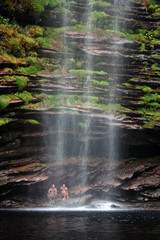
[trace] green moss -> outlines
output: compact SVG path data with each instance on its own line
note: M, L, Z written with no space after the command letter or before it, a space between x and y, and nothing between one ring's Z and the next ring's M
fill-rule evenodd
M0 98L0 110L2 110L6 108L10 103L10 97L9 97L5 95L1 95Z
M20 76L15 76L17 87L18 85L18 90L20 91L27 86L27 82L29 81L28 77Z
M77 61L76 66L78 69L81 69L84 63L84 61Z
M128 83L123 83L123 85L130 88L131 86L132 88L132 84L131 84L127 82Z
M17 161L17 159L16 160L12 160L9 162L13 163Z
M0 28L3 33L0 43L0 48L1 60L12 63L16 66L20 64L25 65L29 63L26 61L26 57L30 54L32 55L36 55L35 51L39 46L39 41L36 40L38 39L34 39L28 31L17 25L9 26L9 27L3 24L0 24ZM11 71L8 69L9 70L5 69L9 72Z
M104 109L106 113L115 113L119 112L123 109L121 105L119 104L109 104L107 105L106 105Z
M160 46L160 40L158 39L153 39L150 43L151 49L154 49Z
M160 95L156 93L157 94L149 94L145 95L141 98L146 106L147 107L155 111L158 109L160 109Z
M108 87L109 85L109 83L105 81L102 81L92 80L92 83L97 86L102 87Z
M29 26L26 26L25 31L25 33L29 36L33 38L42 37L44 33L44 28L41 27L36 25L35 26L31 25L27 25Z
M39 104L39 107L52 108L62 106L91 106L99 108L103 110L107 113L109 112L115 113L120 111L123 110L122 106L119 104L111 104L105 105L107 104L101 104L101 102L105 99L94 96L87 96L81 95L83 96L77 95L46 95L44 100Z
M71 69L73 70L69 70L69 73L75 75L82 75L80 76L84 77L88 75L107 75L107 72L101 71L94 71L82 69L77 69L79 70L75 69Z
M30 51L32 49L40 47L39 46L38 40L37 42L35 39L34 39L26 35L20 33L18 34L17 35L17 36L21 41L22 46L24 46L26 50Z
M135 41L139 44L141 44L140 48L142 51L146 51L146 49L151 48L149 49L154 49L160 46L159 33L159 27L158 27L154 30L151 31L143 28L145 27L143 25L142 28L139 28L135 31L138 33L127 33L129 32L123 33L122 37L125 37L131 40Z
M2 17L4 16L0 16L0 24L4 24L7 25L9 21L9 19L6 19Z
M17 14L27 14L29 10L31 12L38 18L41 12L43 12L45 8L45 6L49 6L54 8L58 8L61 7L61 6L64 1L64 0L29 0L22 0L16 1L8 0L4 0L4 4L2 5L3 9L8 10L11 16L12 15L16 13ZM19 7L20 6L22 7Z
M41 164L42 167L47 167L47 164Z
M155 58L159 58L160 56L158 53L156 54L151 54L151 57Z
M9 73L13 73L15 71L11 68L4 68L4 70L2 71Z
M1 95L0 98L0 110L2 110L6 108L10 103L13 99L13 101L16 100L22 100L26 106L27 105L28 105L31 100L32 102L33 98L36 98L36 95L32 96L32 94L26 91L22 91L24 92L18 93L5 95ZM16 114L13 112L11 112L10 115L12 117ZM42 98L40 94L40 96L40 101ZM37 98L38 100L38 97Z
M12 76L7 75L0 77L0 78L3 82L3 83L7 84L11 82L11 81L16 82L17 86L18 86L18 90L20 91L27 86L27 81L28 83L29 79L28 77L20 76L14 76L14 75Z
M146 51L146 48L144 43L142 43L140 47L141 51Z
M142 100L145 101L143 102L147 104L148 103L152 101L155 101L155 94L150 94L152 95L144 95L142 98Z
M69 28L67 27L53 28L51 28L47 27L46 29L45 27L44 33L44 37L48 37L54 39L58 39L62 37L64 32Z
M31 110L36 109L42 107L42 103L41 105L38 101L38 103L28 103L26 106L26 104L19 107L21 109L33 109Z
M32 66L36 67L34 68L38 70L36 71L40 71L42 69L43 61L44 60L41 60L36 57L34 57L30 56L29 58L28 56L26 60L27 62L30 66L30 67ZM33 73L33 69L32 67L32 71Z
M110 3L103 1L98 0L96 1L91 2L88 4L93 6L93 9L101 10L105 10L104 9L109 7L112 5Z
M65 59L62 61L62 65L66 67L68 69L74 67L75 63L75 59L71 58L69 59Z
M155 4L150 4L147 10L148 10L149 13L152 14L156 12L158 10L159 6Z
M148 121L150 122L144 121L143 129L144 128L153 129L155 126L155 122L153 121Z
M27 123L34 124L36 125L41 124L36 120L32 119L28 119L24 121Z
M14 117L16 115L15 112L11 112L8 114L12 117Z
M44 107L56 107L65 105L69 106L82 105L89 105L89 104L94 102L94 103L98 102L98 97L91 96L87 96L71 95L47 95L41 104Z
M63 36L64 32L69 28L67 27L54 28L52 27L47 27L44 29L43 36L37 38L37 40L41 43L39 44L45 47L54 49L59 51L64 48L62 38L63 40Z
M72 47L70 48L78 48L79 47L79 43L75 41L72 41L68 44Z
M38 70L35 66L32 66L28 67L19 67L17 70L18 72L26 74L38 74Z
M71 22L73 26L77 24L77 20L76 19L72 19Z
M156 102L152 102L148 105L153 109L160 109L160 103Z
M30 103L29 102L33 99L33 96L31 95L32 94L26 91L23 91L25 92L15 94L15 98L16 96L19 100L20 99L24 101L26 105Z
M106 29L104 32L104 36L108 38L117 37L126 37L127 38L125 34L117 30L113 29Z
M103 12L94 11L93 14L93 24L97 27L99 27L103 29L104 28L106 28L108 21L108 19L109 15L102 11Z
M0 126L7 124L7 123L12 119L8 118L3 117L5 118L0 118Z
M148 94L150 94L152 92L152 88L148 87L149 86L145 86L142 88L143 92L144 92Z
M40 37L39 36L38 41L41 43L39 44L47 48L51 48L53 39L52 38L48 38Z
M26 62L25 59L19 58L14 57L16 56L10 55L9 54L5 52L6 53L1 53L1 60L6 61L4 62L8 62L16 66L20 64L23 65L24 64L25 66Z
M77 25L73 26L70 28L72 31L85 32L85 26L82 24L75 24Z
M70 84L75 81L81 84L85 82L87 75L94 86L108 88L109 83L102 77L108 74L101 71L95 71L85 70L84 62L76 59L66 59L62 62L51 62L51 60L38 59L37 57L36 50L41 44L45 46L59 51L64 50L63 41L63 34L66 30L81 31L85 31L86 26L82 24L77 24L78 20L72 19L70 21L74 26L63 28L44 28L37 26L28 26L24 29L11 26L8 20L0 18L0 22L4 25L1 29L5 37L2 40L0 44L0 51L3 60L14 64L14 69L27 74L36 74L45 71L54 71L57 67L59 73L63 73L63 70L76 76L72 79L66 81ZM153 30L146 30L144 25L133 33L135 28L133 26L133 31L125 31L125 28L118 31L112 29L114 24L107 13L109 11L106 9L112 5L106 1L96 0L98 1L92 1L88 4L93 6L94 11L92 16L90 15L94 24L94 31L98 36L113 37L117 36L132 39L141 45L141 50L144 51L150 49L154 49L160 46L159 33L160 29L157 23L157 28ZM21 99L25 102L23 107L37 108L35 107L57 107L61 105L69 106L78 105L94 106L102 109L106 112L119 112L123 108L119 105L113 104L111 105L103 104L106 99L100 97L67 95L49 96L43 96L43 102L34 104L30 103L35 96L26 92L19 94L19 93L6 96L9 100L16 99ZM141 89L145 95L141 98L141 102L145 104L146 111L153 111L152 117L158 121L158 116L155 117L156 112L160 107L159 95L151 94L159 91L146 86L135 86L128 83L122 84L127 87L131 87ZM41 6L34 6L33 10L38 14L46 6L60 7L63 1L48 0L42 3L42 0L35 0L35 2ZM150 67L150 64L144 63L142 67L143 73L147 74L148 73L159 75L159 65L155 64ZM17 77L19 78L13 78L9 77L9 81L4 79L5 83L15 80L19 91L23 90L29 80L26 78ZM81 44L77 42L70 42L70 46L76 48ZM24 0L29 4L24 6L31 10L32 5L28 5L34 0ZM76 1L69 2L65 3L64 7L77 4ZM15 1L7 0L14 7L16 3L21 2L21 0ZM105 70L105 62L96 66L96 69L101 69L101 64ZM83 6L84 0L79 0L78 4ZM3 103L1 109L5 109L7 103ZM26 66L15 69L20 64ZM158 13L158 9L155 8L153 13ZM49 82L50 80L41 80L37 83L46 81ZM13 72L12 68L5 71ZM80 83L79 78L83 78ZM93 89L98 92L98 88ZM147 117L151 115L145 113ZM99 75L97 76L90 76L91 75ZM108 20L110 21L108 25Z
M159 71L160 69L160 64L158 63L154 63L151 67L152 71Z
M80 122L79 121L78 126L81 128L86 128L87 127L86 123Z

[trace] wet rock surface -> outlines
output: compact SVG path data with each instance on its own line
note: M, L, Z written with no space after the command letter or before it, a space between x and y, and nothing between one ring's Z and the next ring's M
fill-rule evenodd
M160 157L137 159L139 158L126 159L122 159L114 163L110 163L109 159L102 157L90 157L85 164L83 157L74 157L66 158L64 163L57 162L53 157L46 154L45 156L42 156L37 159L33 157L16 160L16 165L14 161L6 161L6 166L0 169L1 179L0 183L1 185L1 207L7 205L9 201L11 206L18 204L21 206L49 206L49 201L47 197L47 193L50 186L54 183L58 190L58 197L57 204L64 203L61 199L60 187L65 182L69 190L69 195L72 200L82 204L89 204L95 199L111 199L115 201L135 203L146 202L150 203L159 200L160 194L159 188L160 186ZM83 179L88 179L83 188ZM45 161L45 165L41 163ZM89 198L85 198L85 196L89 196Z
M13 120L6 125L0 127L0 207L50 206L46 194L51 184L55 183L58 189L58 200L61 205L60 186L65 182L69 189L70 197L81 203L90 204L94 198L111 198L123 202L133 202L138 208L141 201L149 207L157 206L160 199L160 144L159 140L160 132L160 123L154 123L154 129L143 129L144 121L152 121L152 117L145 117L137 111L145 105L140 100L144 94L143 90L136 88L137 83L141 86L150 86L156 92L160 84L160 78L150 70L147 75L142 70L143 62L147 61L149 67L155 62L159 62L159 58L150 56L159 50L148 50L141 52L138 43L120 37L107 39L102 37L89 36L82 32L72 31L66 31L65 38L68 44L73 41L77 46L67 53L66 57L74 57L80 60L88 56L93 56L93 63L95 71L104 71L108 73L98 76L99 81L108 81L111 85L113 80L118 80L117 92L120 97L121 106L131 109L126 109L115 115L106 113L104 109L98 106L68 105L64 103L62 107L33 109L17 109L24 103L20 100L13 100L8 107L0 113L5 117L10 116L10 112L14 111ZM59 74L45 74L37 75L14 73L7 73L0 71L1 76L5 75L9 76L16 75L29 77L30 83L24 88L30 92L51 94L82 95L87 96L90 86L81 89L79 85L85 83L85 77L63 72ZM128 9L126 19L121 18L119 24L123 25L127 20L128 27L136 28L132 20L142 21L150 29L154 28L157 20L149 18L145 9L139 4L135 3ZM51 10L46 10L41 17L41 25L57 26L62 24L62 13ZM114 140L120 151L119 156L115 156L114 163L110 161L108 154L110 147L108 143L111 137L110 130L111 122L112 118L112 125L117 134ZM99 97L99 104L108 104L109 90L103 86L93 86L93 96ZM41 47L37 52L39 57L60 59L61 62L65 53ZM16 92L18 87L11 81L6 83L0 82L0 94ZM57 146L61 144L61 136L64 141L64 149L65 162L61 163L57 161L55 152ZM87 142L90 146L88 152L89 158L85 168L83 153ZM74 17L78 20L80 16L76 11L84 12L86 10L81 6L74 6ZM90 131L86 134L84 125L89 118L92 125ZM29 124L25 119L34 119L38 121L38 125ZM6 62L0 62L1 68L13 66ZM65 128L62 122L58 130L57 124L64 116ZM130 79L131 87L122 85ZM87 180L86 185L82 185L84 176ZM73 130L73 118L76 123ZM40 83L43 78L47 81ZM86 44L90 41L90 47ZM34 98L31 102L37 102ZM115 10L109 8L110 12ZM113 204L113 208L118 207Z

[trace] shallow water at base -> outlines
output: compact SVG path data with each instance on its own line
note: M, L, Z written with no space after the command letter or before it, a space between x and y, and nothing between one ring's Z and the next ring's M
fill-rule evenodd
M36 211L2 210L0 212L1 223L0 226L0 239L4 240L43 240L101 240L105 239L112 240L129 240L133 239L138 240L144 239L145 240L160 240L160 211L136 211L138 210L130 211L115 211L117 210L109 211L73 211Z

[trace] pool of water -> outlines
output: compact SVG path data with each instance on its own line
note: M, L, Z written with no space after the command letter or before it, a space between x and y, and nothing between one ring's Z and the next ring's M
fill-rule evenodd
M67 210L63 211L50 209L47 210L43 209L9 209L11 210L1 209L0 212L0 240L63 240L101 240L105 239L112 240L132 240L130 239L139 240L160 240L160 211L152 210L127 210L97 211L89 210L83 211Z

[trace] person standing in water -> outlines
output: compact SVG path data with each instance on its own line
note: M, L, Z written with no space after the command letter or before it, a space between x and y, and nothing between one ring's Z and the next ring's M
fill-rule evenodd
M51 188L49 188L48 193L47 195L50 201L50 203L54 203L56 199L57 195L57 190L54 184L53 184Z
M62 200L64 200L64 201L68 199L69 198L68 189L65 185L64 183L60 189L61 189Z

